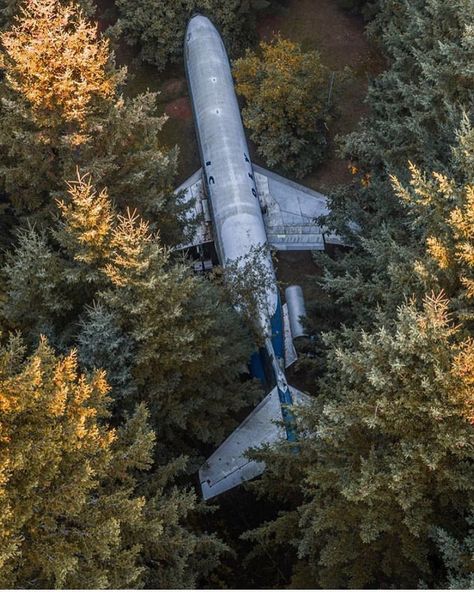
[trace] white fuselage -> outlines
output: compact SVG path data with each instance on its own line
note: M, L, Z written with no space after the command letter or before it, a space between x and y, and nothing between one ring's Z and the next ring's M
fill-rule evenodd
M232 261L242 261L255 249L260 249L268 243L255 181L227 54L219 33L208 18L197 14L189 21L185 39L185 62L203 168L203 174L209 194L215 241L220 262L224 267ZM278 293L270 251L265 248L261 263L266 267L271 281L266 284L266 304L260 307L258 322L266 337L271 337L270 321L277 308Z

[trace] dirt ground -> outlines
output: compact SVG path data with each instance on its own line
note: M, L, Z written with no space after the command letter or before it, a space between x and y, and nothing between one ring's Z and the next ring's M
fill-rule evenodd
M317 50L320 54L323 62L333 73L349 68L349 79L339 87L335 86L332 91L332 103L335 109L335 116L329 127L330 148L327 160L303 180L304 184L324 192L339 184L349 181L350 175L347 162L337 158L335 136L346 134L355 129L359 120L368 111L364 101L367 90L368 81L383 70L383 60L376 48L369 43L364 33L364 23L361 17L351 14L339 8L335 0L290 0L286 8L278 15L270 15L260 20L258 31L260 38L268 42L276 33L300 43L304 50Z

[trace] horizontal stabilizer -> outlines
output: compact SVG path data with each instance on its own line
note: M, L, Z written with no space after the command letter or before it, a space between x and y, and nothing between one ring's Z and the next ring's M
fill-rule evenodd
M199 475L204 499L209 499L219 494L259 475L265 470L265 463L249 460L244 453L250 448L274 442L285 437L284 427L276 424L283 421L277 387L275 387L243 422L223 443L209 458L199 471Z
M286 432L282 424L283 420L277 386L262 401L255 409L209 458L199 471L199 476L204 500L212 498L249 480L261 474L265 469L265 463L247 459L246 452L251 448L258 448L266 444L271 444L286 438ZM303 404L308 400L308 396L293 387L289 387L295 404Z

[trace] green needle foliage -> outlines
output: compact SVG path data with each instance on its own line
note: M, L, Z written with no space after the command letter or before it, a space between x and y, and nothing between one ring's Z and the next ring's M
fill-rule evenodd
M88 21L76 4L63 5L57 0L28 0L15 20L12 28L1 35L4 80L0 85L0 181L2 189L20 217L33 215L44 222L46 213L55 210L55 197L66 192L65 179L74 178L77 167L90 171L96 181L108 186L110 195L120 207L124 207L123 197L127 195L127 206L138 208L146 216L153 217L155 228L162 227L163 239L179 240L180 206L172 195L171 188L176 165L176 150L165 150L158 137L165 119L155 114L155 95L148 93L127 100L120 94L126 72L115 67L108 40L99 35L96 25Z
M98 371L87 377L79 373L75 353L58 357L43 339L31 356L25 357L25 348L18 338L12 338L0 351L0 411L2 419L0 435L0 584L6 588L110 588L195 586L198 577L213 565L224 547L212 537L196 535L181 524L196 506L195 495L164 486L179 468L172 465L156 470L152 482L148 476L152 461L155 436L147 424L148 414L143 404L118 430L108 427L109 390L104 372Z
M259 507L249 495L249 524L256 525L235 548L251 550L246 562L220 562L228 547L209 533L195 494L185 488L202 457L228 434L259 395L245 373L252 340L220 283L191 274L188 263L166 246L181 242L182 205L171 191L177 151L164 149L158 139L164 119L156 115L153 93L127 100L121 95L126 73L116 68L109 44L90 20L92 4L45 0L5 1L0 12L1 41L0 122L1 241L7 248L1 265L0 320L5 334L15 335L0 348L0 585L11 588L190 588L209 585L219 576L232 583L233 564L242 582L255 564L269 584L308 588L472 587L472 539L474 416L474 261L473 0L385 0L344 2L373 17L367 29L386 57L387 69L369 85L367 118L341 144L342 157L350 159L353 182L333 192L327 224L351 237L354 248L337 258L318 257L325 270L308 308L313 338L306 341L304 367L314 379L314 396L308 406L295 411L301 437L296 448L284 443L254 454L266 462L266 473L251 487L261 498ZM248 102L242 115L266 162L297 175L304 174L324 156L328 73L314 52L305 53L294 43L279 39L235 62L237 88ZM125 35L159 68L180 58L185 25L196 9L213 18L233 51L239 52L254 34L255 14L267 2L244 0L116 1ZM239 293L233 303L252 318L261 304L257 253L227 273L227 286ZM226 541L233 539L246 497L236 490L237 510L229 520L224 499L216 523ZM260 566L270 555L279 560L279 568ZM269 521L259 523L256 507L262 508Z
M280 451L263 454L271 469L262 482L271 492L281 491L281 499L302 501L295 512L283 513L279 519L255 532L252 537L278 545L293 544L299 559L294 568L294 586L308 588L415 587L422 577L432 586L436 548L430 534L435 527L457 532L465 528L464 511L474 499L472 457L474 450L472 427L474 408L474 345L471 339L462 339L459 329L453 327L447 310L448 302L441 297L428 297L421 311L411 303L401 306L394 320L380 319L371 333L350 331L326 338L330 349L327 373L319 385L319 395L309 407L299 413L301 431L306 435L299 443L300 453L293 462L286 446ZM287 468L290 461L298 467ZM286 485L279 485L286 475Z
M460 541L455 538L442 529L436 529L434 536L443 557L443 562L447 570L448 576L447 582L441 584L450 589L472 589L474 585L474 568L473 564L474 552L474 540L473 517L472 512L468 519L470 528L468 534Z
M327 222L352 237L355 248L335 261L319 257L326 270L321 286L330 298L334 332L318 336L320 380L315 385L315 401L299 416L302 437L296 457L286 446L260 454L268 468L257 490L285 507L279 516L244 536L283 556L282 560L292 566L292 587L399 587L468 585L472 572L472 486L474 374L473 355L473 227L472 36L473 13L471 1L441 2L436 0L408 2L381 0L369 28L388 57L388 69L370 85L368 100L370 113L357 130L343 141L343 155L352 159L353 182L331 195L332 214ZM348 230L348 221L358 221L359 232Z
M153 0L115 0L120 16L119 23L128 42L139 47L141 59L157 66L161 71L168 62L175 62L181 59L186 26L191 16L197 12L208 15L219 29L232 53L238 52L255 40L256 13L270 6L271 2L267 0L229 0L225 2L218 0L162 0L158 3Z
M252 350L250 339L237 314L227 302L222 291L206 279L195 277L184 263L173 262L169 253L150 230L148 224L135 213L117 214L105 190L98 194L88 178L79 177L69 188L68 200L59 203L61 218L47 233L31 228L20 231L16 248L8 255L5 267L6 291L3 314L9 328L23 330L32 344L42 332L58 347L64 349L79 345L79 357L87 369L104 368L108 374L119 415L132 410L136 402L146 401L150 411L152 424L158 431L161 440L176 451L183 447L195 449L196 441L218 443L235 425L235 413L255 399L256 389L252 384L240 381Z

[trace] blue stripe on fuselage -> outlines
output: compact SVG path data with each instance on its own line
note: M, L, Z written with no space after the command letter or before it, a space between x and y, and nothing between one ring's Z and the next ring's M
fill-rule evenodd
M261 348L253 353L250 362L250 370L252 375L260 380L265 387L275 384L275 379L268 363L268 356L264 348ZM271 319L272 343L275 354L280 361L284 362L284 357L285 353L284 346L283 316L280 295L278 294L277 304L275 312ZM296 433L294 427L295 419L288 407L294 403L289 388L284 391L278 387L278 393L288 441L293 442L297 440Z
M275 378L269 364L268 357L264 348L261 348L252 354L249 365L250 372L252 376L260 380L265 387L272 386L275 384ZM280 295L278 294L276 310L271 320L272 344L277 358L284 361L284 339L282 309Z
M277 304L275 312L271 319L272 341L273 348L276 355L279 360L284 360L284 340L283 321L282 308L281 301L279 293L277 299Z
M253 377L259 379L263 386L266 386L267 382L263 358L263 351L264 350L260 349L254 352L251 357L249 367L250 365L250 372Z
M283 317L280 295L278 294L276 311L271 320L272 338L272 343L275 354L278 359L283 362L284 368L285 354L284 340ZM287 435L287 440L291 442L296 441L296 433L294 427L295 419L288 407L294 403L289 388L284 391L279 388L278 391L280 402L282 409L282 413Z

